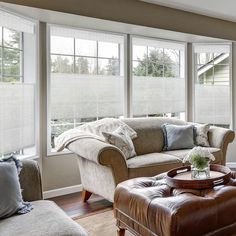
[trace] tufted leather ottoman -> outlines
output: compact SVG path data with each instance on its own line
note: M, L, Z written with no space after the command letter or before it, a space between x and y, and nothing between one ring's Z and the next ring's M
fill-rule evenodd
M176 189L170 188L166 183L164 174L153 177L147 177L132 179L124 182L118 185L115 192L114 205L114 213L117 220L117 225L119 228L118 235L124 235L126 229L135 235L142 236L187 236L216 235L223 236L236 235L236 173L232 173L232 177L230 181L227 185L221 185L212 189L202 190Z

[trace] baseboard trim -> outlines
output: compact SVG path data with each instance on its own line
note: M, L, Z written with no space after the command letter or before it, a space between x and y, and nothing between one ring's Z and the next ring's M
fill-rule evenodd
M226 166L230 168L235 168L236 170L236 162L228 162L227 161Z
M81 192L82 190L82 185L80 184L81 185L76 185L62 188L50 190L49 191L45 191L43 194L44 199L52 198L55 197L69 194L77 192Z

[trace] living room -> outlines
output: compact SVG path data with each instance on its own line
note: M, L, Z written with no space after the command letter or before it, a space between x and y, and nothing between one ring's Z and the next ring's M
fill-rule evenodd
M11 158L26 162L32 173L23 168L20 180L23 197L27 187L23 180L33 178L26 181L29 186L39 185L38 190L26 190L26 201L32 201L32 208L27 214L0 219L0 236L27 235L116 235L117 229L120 235L180 235L176 232L168 231L172 223L166 223L168 229L153 220L151 226L145 221L145 231L139 219L146 218L139 213L135 221L139 226L123 226L119 204L125 204L118 196L114 198L117 185L129 179L153 177L182 166L184 158L197 143L192 144L186 133L177 143L171 139L168 124L176 126L191 126L194 138L199 128L195 124L203 124L207 144L196 145L206 147L214 157L213 163L232 170L236 169L234 132L236 121L236 103L234 78L236 74L234 59L236 52L236 19L234 15L235 3L231 0L227 5L221 1L176 1L148 0L144 1L132 0L88 0L46 1L12 0L0 2L0 84L1 88L0 99L0 148L2 157L1 165L10 153ZM32 214L36 214L41 201L34 206L34 200L41 199L50 200L57 203L65 212L53 212L58 215L54 223L52 213L48 212L48 222L37 225L33 231L30 227L19 227L27 221L34 225ZM131 146L132 152L127 154L111 140L110 131L115 128L124 127L129 137L125 139ZM221 228L226 227L225 232L212 226L203 233L211 235L236 235L236 226L227 229L227 225L235 223L236 221L225 221ZM207 221L201 212L199 218L189 222ZM204 235L196 230L192 224L192 235ZM124 193L129 188L120 184L120 191ZM173 142L174 148L167 148L166 141ZM94 128L105 124L106 128L101 131ZM114 205L119 211L114 217L112 211ZM58 223L64 216L66 222L59 227ZM49 209L55 206L48 203L42 209ZM125 162L120 159L121 154L128 158ZM15 217L19 217L20 222L14 222ZM228 183L234 183L232 175ZM45 231L53 223L52 230ZM82 233L77 233L77 224ZM164 231L154 231L155 227ZM151 155L158 152L159 157ZM36 194L30 199L31 192ZM226 179L228 174L224 168ZM208 221L213 221L209 215ZM36 165L31 164L32 159ZM136 194L143 191L139 189ZM135 212L140 210L130 209Z

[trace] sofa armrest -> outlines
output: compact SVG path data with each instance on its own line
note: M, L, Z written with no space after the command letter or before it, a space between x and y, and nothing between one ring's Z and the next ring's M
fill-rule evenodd
M75 141L68 145L68 149L76 154L80 157L96 163L97 164L103 165L111 168L115 179L115 183L117 184L123 181L128 179L128 170L126 160L123 154L118 148L113 145L94 139L87 138L85 139L80 139Z
M208 134L210 146L213 147L221 149L223 154L223 159L221 164L225 165L226 161L226 156L227 148L229 143L233 142L233 141L235 137L235 132L229 129L221 128L222 127L211 126L211 127Z
M39 167L37 162L32 160L26 160L21 162L24 164L20 174L20 181L21 187L23 190L22 194L23 196L24 201L32 201L39 200L43 199L42 189L41 176Z

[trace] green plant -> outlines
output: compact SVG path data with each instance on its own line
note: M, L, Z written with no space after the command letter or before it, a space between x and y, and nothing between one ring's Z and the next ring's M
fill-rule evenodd
M193 154L191 157L190 162L194 167L200 170L202 170L207 167L210 160L208 157L202 156L198 154Z

